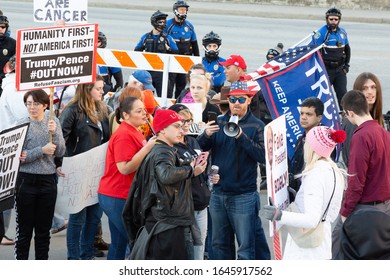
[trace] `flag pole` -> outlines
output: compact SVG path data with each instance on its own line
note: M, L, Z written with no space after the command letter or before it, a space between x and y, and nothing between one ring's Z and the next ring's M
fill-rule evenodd
M315 34L317 34L315 33L319 30L314 30L316 31L313 31L310 33L300 41L289 48L293 48L299 45L303 42L307 40L309 38Z
M52 120L53 118L53 105L54 91L54 87L50 87L50 103L49 112L50 112L49 116L49 120ZM52 132L49 131L49 141L52 145Z

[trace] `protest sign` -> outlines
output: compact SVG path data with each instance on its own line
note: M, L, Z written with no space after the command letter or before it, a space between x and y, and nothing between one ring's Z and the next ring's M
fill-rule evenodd
M20 157L23 147L29 124L27 123L5 130L0 133L0 212L7 209L12 208L13 202L13 197L15 192L16 182L18 172L20 163L19 157Z
M35 22L54 22L62 20L68 23L87 23L88 19L88 0L34 0L34 8L33 17Z
M109 143L105 143L86 152L70 157L64 157L62 167L65 177L59 177L58 184L57 201L56 210L64 215L76 213L80 212L85 207L98 203L97 190L99 186L100 180L104 173L106 150Z
M63 26L17 30L16 77L16 85L18 90L25 90L83 83L90 83L95 80L96 72L96 45L98 28L96 24L87 24L83 25Z
M267 125L264 130L264 133L266 156L267 191L269 197L271 197L275 206L282 210L287 208L289 203L288 192L288 161L287 152L286 129L286 118L284 114ZM272 235L272 224L271 226L271 237Z

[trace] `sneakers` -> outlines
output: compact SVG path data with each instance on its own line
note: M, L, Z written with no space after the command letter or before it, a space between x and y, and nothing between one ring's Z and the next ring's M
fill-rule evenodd
M66 229L68 225L68 220L65 220L64 225L62 227L55 229L51 230L51 234L55 234L62 231Z
M99 250L107 251L109 248L110 244L105 242L102 238L96 239L95 237L94 248L95 248Z
M15 244L15 241L12 239L4 235L3 239L1 241L1 245L6 245L4 246L13 245Z

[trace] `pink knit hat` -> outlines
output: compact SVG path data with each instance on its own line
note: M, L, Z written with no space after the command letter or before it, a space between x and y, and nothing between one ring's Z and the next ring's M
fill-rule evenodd
M155 114L153 120L153 128L156 134L160 132L163 129L176 122L181 121L182 121L182 118L179 114L172 110L164 109L158 109Z
M346 136L346 132L343 130L334 130L328 127L324 126L316 126L307 133L306 140L310 146L316 153L325 158L329 158L336 144L345 142Z

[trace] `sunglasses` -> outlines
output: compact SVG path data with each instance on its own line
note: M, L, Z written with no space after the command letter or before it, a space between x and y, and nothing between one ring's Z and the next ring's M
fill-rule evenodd
M245 97L229 97L229 102L233 104L237 102L238 100L239 104L244 104L246 102L247 98Z
M6 29L8 27L6 26L0 26L1 29Z
M339 18L328 18L330 22L331 21L339 21Z

